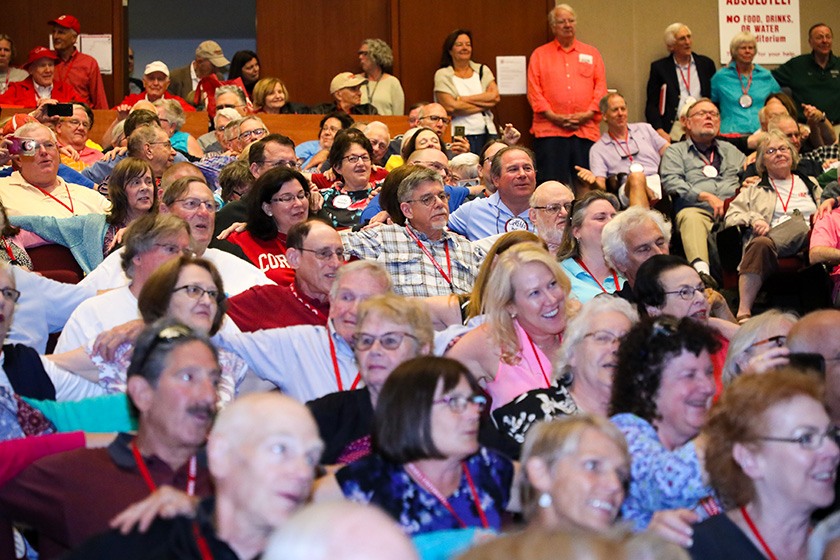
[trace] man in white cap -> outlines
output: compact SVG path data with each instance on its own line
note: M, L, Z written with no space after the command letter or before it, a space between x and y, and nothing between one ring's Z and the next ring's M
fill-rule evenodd
M170 72L167 65L163 61L156 60L146 65L143 76L143 81L144 91L126 96L120 104L114 109L118 111L125 111L126 115L138 101L145 100L153 103L159 99L173 99L177 100L185 111L195 111L195 108L184 99L167 91L170 84Z
M230 62L225 56L218 42L208 40L201 43L195 51L195 60L186 66L173 70L170 75L170 82L168 90L171 94L181 97L192 103L194 99L194 93L201 79L215 73L219 79L223 79L222 69L229 66Z
M91 56L80 52L75 46L80 29L80 24L77 18L71 15L62 15L48 22L53 28L52 34L53 47L58 57L55 66L55 73L58 80L72 85L76 91L80 101L84 102L94 109L107 110L109 106L106 96L103 82L97 61Z
M355 75L351 72L342 72L334 77L330 84L330 93L334 98L334 102L321 104L313 108L312 113L317 114L327 114L336 111L340 111L348 114L367 115L379 114L377 110L372 104L361 104L361 87L367 80L362 76Z

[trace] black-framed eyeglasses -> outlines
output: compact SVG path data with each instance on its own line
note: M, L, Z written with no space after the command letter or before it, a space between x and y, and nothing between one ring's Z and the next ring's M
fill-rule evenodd
M219 290L213 289L205 289L200 286L191 284L173 288L172 293L180 291L184 291L189 298L195 300L200 300L205 294L212 300L218 302L224 299L224 294L220 294Z
M568 202L566 203L554 203L543 206L532 206L531 208L536 210L540 210L545 212L550 215L556 215L565 210L567 214L571 214L573 207L573 202Z
M305 191L301 191L296 194L290 193L285 193L273 198L269 201L272 203L283 203L285 204L290 203L296 200L301 201L308 200L311 194Z
M664 294L669 295L678 295L682 300L686 301L690 301L695 298L695 293L705 294L705 286L698 286L694 287L688 286L682 286L679 290L669 291L665 291Z
M10 287L0 289L0 292L5 300L13 303L17 302L21 294L21 292L15 289Z
M757 341L750 346L754 347L761 346L767 344L776 347L782 347L786 345L787 337L786 335L778 335L771 337Z
M353 336L353 346L356 351L366 351L372 348L373 344L378 340L381 346L387 350L395 350L400 347L403 341L406 337L418 342L417 337L412 334L405 332L394 331L392 332L387 332L381 335L374 335L366 333L360 333Z
M335 255L339 261L343 261L345 256L345 251L342 249L337 249L334 251L328 248L325 248L317 250L313 250L304 248L300 248L299 250L313 253L318 260L327 261L331 259Z
M840 429L836 426L830 426L825 431L811 430L801 434L799 436L786 438L782 437L763 436L755 438L760 441L767 441L789 443L797 443L802 449L817 450L822 446L826 438L831 438L835 443L840 444Z
M264 160L257 162L263 166L267 166L272 168L281 167L292 169L300 169L300 160L286 160L280 159L278 160Z
M341 159L345 160L352 165L354 165L360 161L367 163L371 163L371 158L368 154L358 155L353 155L345 156Z
M238 139L243 140L248 140L253 137L258 138L264 136L268 131L264 128L257 128L248 131L242 132L238 135Z
M240 107L244 107L246 105L241 104L237 105L227 104L219 104L221 105L216 105L216 110L224 109L227 108L232 109L236 109Z
M421 120L427 119L434 123L441 122L448 126L451 122L451 118L447 117L442 117L435 115L428 115L430 116L425 116L418 119L418 121L423 121Z
M430 193L423 196L418 199L411 199L403 202L412 203L418 202L427 207L431 207L437 200L447 205L450 199L450 194L445 191L437 193Z
M456 413L463 413L469 404L475 405L479 411L483 411L487 404L487 398L483 395L475 394L470 396L456 395L449 395L432 401L432 404L446 404L450 410Z

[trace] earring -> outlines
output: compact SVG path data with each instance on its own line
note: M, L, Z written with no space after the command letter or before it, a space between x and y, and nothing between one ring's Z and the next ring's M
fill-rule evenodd
M517 315L517 313L515 312L511 312L510 315L512 319L516 319Z
M544 492L539 496L538 503L539 507L546 509L552 505L552 499L550 493Z

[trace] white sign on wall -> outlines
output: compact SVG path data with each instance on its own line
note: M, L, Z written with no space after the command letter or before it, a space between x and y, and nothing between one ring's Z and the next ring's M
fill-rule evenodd
M734 35L742 31L748 31L756 37L758 52L753 62L761 64L781 64L793 57L801 54L799 0L719 0L720 52L721 64L728 64L731 59L729 44Z

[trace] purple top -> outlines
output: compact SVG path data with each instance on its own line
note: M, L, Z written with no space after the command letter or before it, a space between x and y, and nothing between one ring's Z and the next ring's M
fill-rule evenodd
M659 152L667 143L648 123L632 123L628 125L629 137L627 144L621 137L617 143L605 132L590 150L590 169L596 177L606 177L620 173L629 173L631 162L627 155L628 151L632 157L632 163L639 163L644 166L644 172L646 176L657 174L661 157Z

